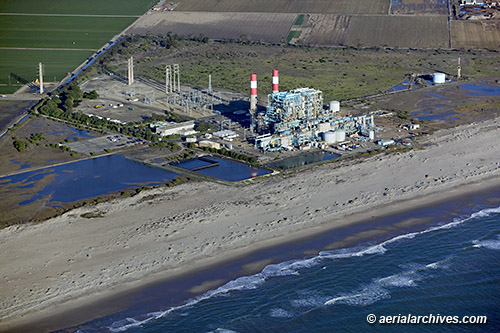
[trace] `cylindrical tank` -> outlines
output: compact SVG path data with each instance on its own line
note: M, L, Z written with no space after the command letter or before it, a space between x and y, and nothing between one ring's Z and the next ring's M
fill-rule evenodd
M332 144L336 142L337 141L336 139L337 137L335 132L329 131L324 133L324 141L328 144Z
M446 75L443 73L433 73L433 83L436 84L441 84L445 83Z
M338 101L330 101L329 106L330 112L336 112L340 111L340 102Z
M336 140L337 142L341 142L346 140L346 133L344 129L339 129L335 131L336 136Z

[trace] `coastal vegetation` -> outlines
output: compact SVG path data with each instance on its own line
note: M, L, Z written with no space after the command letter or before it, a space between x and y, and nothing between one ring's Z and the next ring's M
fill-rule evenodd
M259 95L264 96L271 92L271 69L275 68L280 70L280 90L285 91L301 87L309 87L321 90L325 101L336 100L343 101L383 93L408 78L411 73L432 73L436 71L455 74L458 56L462 58L462 79L490 77L495 74L498 61L498 52L481 51L461 52L457 50L436 50L396 49L377 47L368 48L346 47L325 47L254 45L246 42L195 41L197 38L182 38L171 34L164 36L130 36L110 49L95 66L95 72L100 73L112 72L125 75L127 60L132 54L136 61L135 72L140 76L164 82L165 64L179 63L181 82L203 89L207 86L210 73L214 88L235 91L248 94L249 73L257 73L259 84Z

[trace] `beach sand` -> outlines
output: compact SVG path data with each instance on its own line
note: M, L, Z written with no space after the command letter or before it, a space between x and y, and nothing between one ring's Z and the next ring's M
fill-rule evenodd
M262 248L303 238L362 221L374 220L378 217L432 203L445 198L500 185L500 145L496 144L500 133L500 118L437 132L431 136L420 138L422 149L388 155L376 155L365 159L336 161L299 172L265 178L245 186L228 186L207 182L188 183L172 188L160 188L142 192L136 196L76 209L42 223L9 227L0 231L0 331L16 330L17 325L38 320L55 313L79 308L94 301L148 284L160 279L172 278L228 260ZM69 319L67 326L78 324L82 318ZM97 213L95 218L81 217L88 212ZM209 285L201 285L197 290L205 290ZM102 309L94 317L102 315L106 310ZM108 312L116 311L116 304Z

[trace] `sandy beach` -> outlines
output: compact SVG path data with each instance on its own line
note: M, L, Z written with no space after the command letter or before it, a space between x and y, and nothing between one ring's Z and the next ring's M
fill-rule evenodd
M500 145L496 144L500 133L500 118L441 131L419 140L422 149L388 155L377 155L358 160L336 161L295 173L264 178L245 186L228 186L206 182L187 183L173 188L161 188L143 192L136 196L76 209L39 224L13 226L0 231L0 319L0 331L14 330L18 325L89 303L95 300L152 282L156 279L172 277L237 257L254 250L297 239L420 205L429 204L443 198L500 185Z

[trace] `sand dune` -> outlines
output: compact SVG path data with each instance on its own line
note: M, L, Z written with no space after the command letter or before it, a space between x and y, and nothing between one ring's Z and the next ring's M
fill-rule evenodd
M160 276L167 277L238 255L260 247L349 224L357 220L434 201L439 198L500 183L500 145L496 144L500 133L500 119L438 132L430 137L422 138L420 143L425 149L389 155L380 155L357 161L334 162L297 173L271 177L243 187L231 187L207 182L186 184L173 188L153 189L133 197L76 209L58 217L39 224L14 226L0 231L0 329L6 329L12 325L68 306L70 300L86 301L149 281ZM102 217L88 219L81 216L89 212L100 212Z

